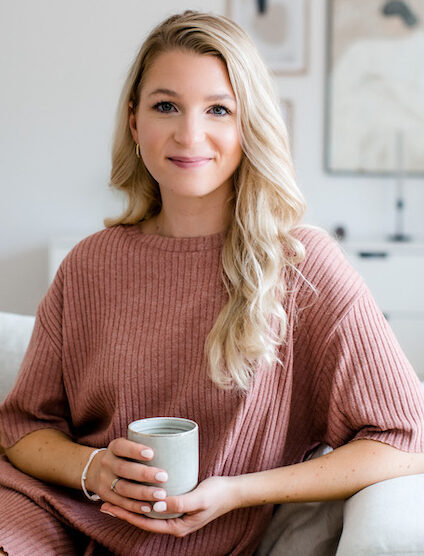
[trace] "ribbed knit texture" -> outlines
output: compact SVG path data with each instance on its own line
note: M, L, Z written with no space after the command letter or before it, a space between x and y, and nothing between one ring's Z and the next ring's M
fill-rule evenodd
M283 365L271 369L259 368L247 396L217 389L209 380L204 352L205 339L228 296L221 280L221 250L226 234L192 238L168 238L140 233L136 226L118 226L87 237L66 257L39 308L33 334L16 386L0 409L2 443L8 447L29 432L45 427L59 429L80 443L96 447L106 446L114 438L125 435L129 421L152 416L177 416L196 420L200 428L200 481L211 475L236 475L298 462L321 441L335 447L357 438L377 439L407 451L424 451L424 399L422 387L365 285L327 234L311 228L300 228L293 233L305 244L307 257L298 269L316 289L316 294L298 272L290 274L290 295L285 301L290 329L280 354ZM0 506L13 488L42 508L116 554L129 555L251 555L271 518L271 505L233 511L183 539L147 533L99 512L99 505L86 501L81 493L45 484L18 471L4 460L0 462L0 483L9 489L0 489ZM0 535L5 527L15 531L14 542L24 543L11 522L0 522ZM35 511L33 521L42 527L42 520ZM12 501L15 511L19 511L19 501ZM23 548L19 556L32 552ZM58 535L58 547L64 542Z

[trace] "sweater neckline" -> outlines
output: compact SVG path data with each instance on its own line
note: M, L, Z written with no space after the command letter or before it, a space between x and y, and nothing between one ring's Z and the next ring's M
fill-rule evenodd
M162 236L157 234L147 233L143 233L136 223L132 225L121 225L128 235L134 238L140 243L149 247L166 251L179 252L190 252L212 250L223 246L227 233L226 231L203 236L185 237L174 237Z

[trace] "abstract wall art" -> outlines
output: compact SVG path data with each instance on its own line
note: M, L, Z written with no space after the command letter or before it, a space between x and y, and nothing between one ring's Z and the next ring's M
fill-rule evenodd
M424 0L327 0L328 22L325 161L327 171L337 173L348 173L370 175L392 175L402 173L406 175L422 175L424 171Z
M288 74L304 72L306 68L307 18L307 0L227 0L227 14L247 32L254 41L269 68L276 74Z

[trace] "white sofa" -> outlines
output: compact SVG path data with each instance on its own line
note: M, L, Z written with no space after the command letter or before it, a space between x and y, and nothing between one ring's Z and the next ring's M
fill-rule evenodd
M271 523L257 552L257 556L357 556L398 555L411 556L424 555L424 474L384 481L363 489L346 501L302 504L288 504L279 506ZM0 401L4 398L13 383L30 337L34 322L34 317L0 312Z
M35 317L31 316L22 315L0 312L0 403L13 385L21 362L33 329Z

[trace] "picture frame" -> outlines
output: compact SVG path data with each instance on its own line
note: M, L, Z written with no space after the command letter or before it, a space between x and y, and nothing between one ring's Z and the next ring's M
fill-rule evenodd
M308 0L227 0L227 16L243 28L253 40L271 72L277 75L296 74L305 73L307 65L307 28L308 24L307 9Z
M327 66L326 71L324 164L326 172L331 174L369 176L424 176L424 68L422 60L424 49L424 2L420 0L405 0L398 2L379 0L327 0L327 43L326 48Z

